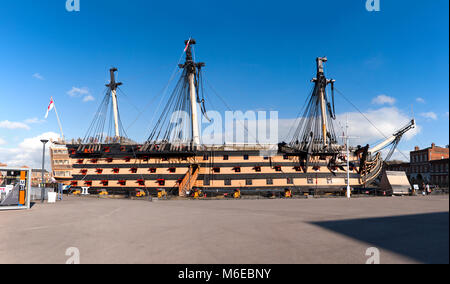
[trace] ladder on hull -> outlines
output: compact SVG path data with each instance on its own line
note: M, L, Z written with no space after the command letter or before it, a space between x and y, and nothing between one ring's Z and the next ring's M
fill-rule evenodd
M191 191L197 181L199 175L200 169L199 165L190 165L189 169L179 186L179 196L182 197L186 197L188 191Z

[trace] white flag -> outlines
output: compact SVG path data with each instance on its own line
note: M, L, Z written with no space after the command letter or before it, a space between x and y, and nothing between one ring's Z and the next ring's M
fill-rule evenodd
M54 102L52 97L49 105L47 109L46 116L45 114L45 119L47 119L50 111L54 108Z

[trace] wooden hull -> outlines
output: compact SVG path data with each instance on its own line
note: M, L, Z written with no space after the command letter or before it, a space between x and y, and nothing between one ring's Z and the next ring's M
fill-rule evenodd
M318 156L308 163L308 168L297 156L289 156L277 150L271 157L265 156L264 151L239 149L240 150L176 151L161 152L155 151L140 151L143 146L131 145L107 144L109 145L96 145L94 152L92 147L80 147L80 145L67 145L68 154L72 175L69 182L75 188L88 187L93 193L105 190L112 194L119 194L132 195L141 189L155 195L160 190L183 196L197 189L210 195L227 193L239 188L243 194L261 194L269 192L283 192L288 189L300 194L311 193L343 192L347 184L347 177L346 168L342 167L330 169L327 160L320 160ZM362 187L379 175L373 173L381 170L381 158L373 165L373 169L361 175L357 159L353 161L354 167L350 173L350 186L355 187ZM68 177L63 177L66 182Z

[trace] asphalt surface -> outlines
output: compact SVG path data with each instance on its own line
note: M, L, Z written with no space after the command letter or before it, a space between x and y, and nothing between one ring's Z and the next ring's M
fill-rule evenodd
M118 263L231 264L240 263L244 264L337 263L348 263L365 264L369 256L365 255L368 248L374 247L380 250L380 263L449 263L449 199L447 195L426 197L360 198L356 199L242 200L192 201L137 201L70 197L56 204L35 204L29 211L0 211L0 263L64 263L70 258L65 254L68 248L75 247L80 251L80 263Z

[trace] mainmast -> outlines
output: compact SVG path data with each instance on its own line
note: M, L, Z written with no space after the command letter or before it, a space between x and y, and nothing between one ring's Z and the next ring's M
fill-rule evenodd
M328 61L326 57L320 57L316 59L317 65L317 77L311 81L315 82L318 89L319 98L321 114L322 129L323 145L326 146L328 145L327 138L327 110L326 111L327 105L325 95L325 90L327 85L334 82L334 80L327 80L324 73L324 68L323 64Z
M120 139L119 125L119 114L118 110L117 93L117 87L123 84L119 82L116 83L115 78L115 72L118 72L117 68L111 68L110 70L110 74L111 80L110 78L110 83L106 85L106 86L110 88L111 92L113 107L114 118L115 132L115 137L116 139Z
M192 143L194 145L200 145L200 139L198 119L197 102L196 83L195 81L196 75L201 67L205 66L205 63L195 63L193 59L192 54L191 46L196 44L196 42L193 38L185 41L186 47L186 62L178 67L186 70L189 83L189 87L191 108L191 115Z

